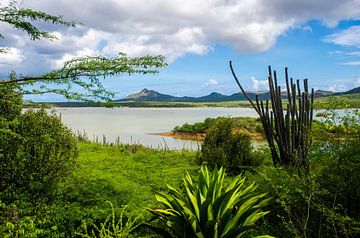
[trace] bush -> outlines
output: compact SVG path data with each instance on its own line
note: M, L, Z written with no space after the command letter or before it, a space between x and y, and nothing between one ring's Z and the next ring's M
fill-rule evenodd
M212 167L218 166L222 166L231 172L239 172L242 168L252 166L258 166L261 162L253 156L251 141L249 135L237 129L233 119L229 118L219 118L215 121L214 121L206 132L206 136L203 144L199 158L200 162L205 162Z
M10 121L14 119L18 116L20 115L22 108L22 98L21 94L17 93L17 85L13 84L6 84L4 85L0 85L0 118L6 119L6 120Z
M309 154L311 169L305 173L299 173L289 167L272 168L271 166L257 168L257 174L247 174L260 185L260 191L269 193L275 199L270 208L271 212L261 228L265 231L270 231L278 237L360 237L360 177L359 173L360 167L360 115L358 111L352 109L352 113L346 113L342 116L337 115L330 112L326 121L314 123L314 143Z
M189 174L184 177L184 185L186 193L183 194L173 187L168 185L170 194L160 193L155 198L166 208L149 210L168 227L172 235L160 227L150 227L162 234L167 234L167 237L201 237L205 238L220 237L242 237L252 229L257 221L270 212L263 210L270 200L264 198L266 193L260 194L256 192L256 187L254 183L248 186L244 185L245 179L238 175L232 180L228 186L225 186L225 173L223 168L216 169L210 174L207 167L203 166L199 174L198 183L194 183ZM270 236L261 236L264 237L272 237Z
M70 171L69 166L73 164L77 151L77 142L71 131L62 124L60 117L54 114L47 114L45 109L35 111L29 110L17 117L16 120L3 126L0 131L0 172L0 189L12 188L12 190L26 189L26 191L34 194L48 191L53 183Z

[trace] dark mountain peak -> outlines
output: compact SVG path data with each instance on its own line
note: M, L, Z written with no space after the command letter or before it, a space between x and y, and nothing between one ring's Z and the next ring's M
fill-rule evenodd
M163 94L162 94L156 91L147 89L148 88L144 88L144 89L137 93L131 94L126 97L124 99L118 100L120 101L172 101L177 98L169 95Z
M222 96L223 94L215 92L213 92L208 95L210 96Z
M315 90L314 95L315 98L329 96L335 93L331 91L322 90L318 89L320 90Z
M145 88L137 93L131 94L125 98L116 101L147 101L180 102L222 102L229 101L246 100L245 96L240 92L227 96L217 92L213 92L208 95L203 96L199 97L187 97L189 96L177 97L160 93L156 91ZM331 95L336 95L349 94L360 93L360 87L357 87L345 92L339 93L334 93L330 91L320 90L315 90L315 97L323 97ZM255 100L257 94L258 100L268 100L270 97L270 93L267 91L260 91L256 92L247 92L250 99ZM283 97L285 98L287 94L283 93Z
M142 93L147 93L151 91L146 88L144 88L144 89L139 92Z
M350 90L344 92L340 92L333 94L336 95L344 95L355 94L360 93L360 87L355 87L357 88L354 88Z

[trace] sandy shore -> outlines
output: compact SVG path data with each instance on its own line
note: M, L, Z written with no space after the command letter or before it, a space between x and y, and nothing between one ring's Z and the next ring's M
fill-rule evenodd
M188 133L170 132L164 132L160 133L150 133L150 134L154 135L170 137L177 139L195 140L196 141L203 141L205 137L205 134L198 133L194 134L192 133Z
M148 134L154 135L170 137L177 139L182 139L199 141L203 141L205 137L205 134L201 133L195 133L197 134L189 133L171 132L164 132L160 133L150 133ZM250 136L252 140L260 141L265 140L264 136L262 134L258 133L251 133Z

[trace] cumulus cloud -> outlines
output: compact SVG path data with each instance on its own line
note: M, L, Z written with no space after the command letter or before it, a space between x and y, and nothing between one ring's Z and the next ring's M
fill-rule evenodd
M0 65L4 65L17 64L22 62L25 58L22 52L22 50L12 47L10 47L4 53L0 53Z
M202 85L202 88L205 89L212 89L220 84L219 83L219 82L213 79L210 79Z
M344 91L350 88L343 84L333 84L329 86L328 86L326 90L334 92L343 91Z
M251 76L252 86L252 87L255 91L268 89L268 81L266 80L258 80L253 76Z
M211 51L213 43L221 43L230 45L238 51L251 53L265 51L272 47L279 36L296 26L304 26L304 30L311 30L305 25L309 20L318 19L328 26L335 26L341 19L360 19L360 0L343 0L340 5L338 0L305 0L299 1L273 0L270 5L268 0L226 0L174 0L170 1L160 0L143 1L139 0L105 0L101 1L91 0L77 0L76 4L82 7L74 7L74 1L66 0L23 0L23 6L44 11L56 15L62 15L66 18L83 23L82 27L71 29L57 26L42 24L43 29L49 30L58 36L59 40L51 42L45 40L34 42L30 41L23 32L19 32L4 24L0 24L0 31L7 37L0 43L23 50L25 58L21 62L21 66L13 65L14 69L29 70L43 70L56 66L63 60L73 55L80 55L83 51L111 55L115 55L120 51L132 56L150 54L154 55L161 54L165 56L168 62L172 62L178 58L188 54L204 55ZM333 36L328 38L335 41L339 36Z

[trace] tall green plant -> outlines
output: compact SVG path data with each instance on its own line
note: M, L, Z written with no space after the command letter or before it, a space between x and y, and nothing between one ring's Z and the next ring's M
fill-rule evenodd
M240 176L235 177L229 185L225 187L225 173L224 168L216 169L210 174L206 166L202 166L200 172L197 185L192 179L188 173L184 179L184 184L186 193L184 195L172 186L167 185L170 194L160 193L156 196L157 201L163 204L165 208L153 209L150 211L167 226L171 233L167 233L162 229L163 234L177 237L224 238L243 237L250 229L254 228L255 222L270 212L261 210L268 204L270 198L265 199L265 194L256 194L256 186L254 183L249 186L244 186L245 179ZM271 237L269 236L260 236L263 237Z
M265 103L256 96L255 102L252 101L240 83L236 75L232 66L232 62L230 60L230 68L233 76L241 91L258 114L262 122L267 141L269 145L272 156L274 166L280 165L291 166L308 169L309 168L308 153L311 143L311 138L310 134L312 125L313 113L314 88L309 93L307 79L304 80L303 93L301 90L299 80L294 81L292 77L289 79L287 67L285 70L286 92L287 101L284 112L282 97L283 99L283 92L278 84L276 71L272 72L271 67L268 68L268 82L270 93L271 110L269 106L269 99Z

